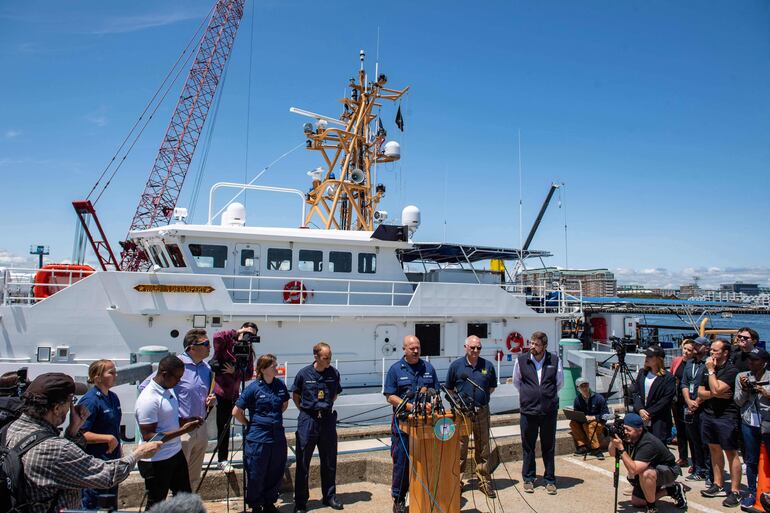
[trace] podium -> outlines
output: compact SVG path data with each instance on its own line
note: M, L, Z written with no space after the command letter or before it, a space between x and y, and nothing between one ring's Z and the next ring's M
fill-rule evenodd
M460 418L456 421L451 412L443 415L411 416L399 422L401 430L409 435L409 456L411 462L409 476L409 513L459 513L461 496L460 483L460 437L469 434L464 419ZM469 427L472 419L467 419Z

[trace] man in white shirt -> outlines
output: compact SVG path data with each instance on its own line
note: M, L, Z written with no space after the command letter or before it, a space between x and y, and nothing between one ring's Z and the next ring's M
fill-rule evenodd
M141 443L161 439L164 443L156 454L150 459L141 460L138 464L140 473L145 480L145 486L148 498L147 509L156 503L165 500L170 489L174 495L180 492L191 492L187 464L179 437L194 430L203 423L201 418L190 420L180 427L179 404L173 389L181 379L185 369L184 363L179 358L170 355L160 361L157 374L150 380L137 399L135 406L135 413L141 434Z
M548 339L544 332L535 332L531 335L529 353L525 353L518 357L514 365L513 384L519 390L520 404L520 425L523 453L523 465L522 472L525 492L533 493L536 476L535 447L539 431L542 457L545 467L544 478L547 493L553 495L557 493L555 478L555 449L556 427L559 402L558 393L563 384L563 371L561 359L553 353L546 351Z

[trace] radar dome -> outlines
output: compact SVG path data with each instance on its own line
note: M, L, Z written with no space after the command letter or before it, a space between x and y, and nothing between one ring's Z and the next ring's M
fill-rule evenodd
M234 202L228 205L221 217L221 226L245 226L246 220L246 210L244 205L238 202Z
M383 148L383 152L386 157L396 160L400 159L401 154L400 153L400 144L395 141L389 141L384 144Z
M418 207L413 205L410 205L403 208L401 216L401 224L407 226L410 232L414 232L419 226L421 221L421 213Z

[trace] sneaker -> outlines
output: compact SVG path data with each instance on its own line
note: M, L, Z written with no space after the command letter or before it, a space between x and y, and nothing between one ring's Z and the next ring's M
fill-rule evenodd
M740 497L739 493L730 492L721 504L725 507L736 507L740 505Z
M555 484L556 483L547 483L546 486L546 492L550 495L556 495L557 493L557 488Z
M393 513L405 513L406 511L406 507L405 500L401 499L402 500L394 499L393 506L393 510L392 508Z
M656 504L651 504L653 505L647 505L646 508L646 513L658 513L658 509Z
M741 501L741 507L744 508L752 508L754 505L756 501L756 497L754 493L748 493Z
M584 446L580 446L575 450L575 454L578 455L583 455L588 454L589 450L588 447Z
M523 487L524 492L529 493L534 493L534 483L530 481L525 481Z
M596 450L592 452L592 455L596 457L597 459L601 461L605 459L605 457L602 451L600 450Z
M706 479L703 475L695 473L690 473L689 475L685 477L686 482L687 481L703 481Z
M684 488L682 484L677 482L673 485L667 489L668 494L674 499L675 503L675 507L682 509L687 509L687 500L685 494Z
M226 474L230 474L235 472L235 470L232 466L228 461L223 461L218 463L218 469L224 473Z
M713 479L709 477L705 477L704 482L705 480L705 486L707 489L710 488L714 486Z
M718 486L714 484L708 488L700 492L703 497L727 497L728 493L725 489Z

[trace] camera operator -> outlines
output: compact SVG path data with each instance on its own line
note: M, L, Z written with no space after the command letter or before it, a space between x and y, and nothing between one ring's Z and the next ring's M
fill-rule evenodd
M109 489L125 480L138 460L152 455L159 449L160 442L144 444L122 458L106 461L83 452L86 442L79 430L89 411L83 406L74 406L74 395L86 393L85 385L75 383L72 378L62 373L45 373L34 379L23 395L24 411L20 418L10 425L7 432L7 445L12 447L37 443L23 454L24 490L27 498L32 504L28 509L29 513L44 513L65 508L77 508L81 501L81 490L85 488ZM65 421L69 413L70 422L65 431L65 437L61 437L59 428Z
M713 476L708 445L704 442L701 430L702 401L698 396L698 388L701 382L705 368L705 359L708 355L710 340L705 337L697 337L692 341L693 349L693 357L685 363L681 383L681 391L684 402L684 421L691 447L693 468L691 473L685 479L689 481L706 481L706 487L710 487Z
M257 325L252 322L245 322L239 330L223 330L215 333L213 337L214 353L209 365L215 373L214 392L216 396L217 407L216 414L218 449L218 468L226 473L232 473L234 469L229 462L229 446L231 413L235 402L239 396L241 383L249 380L253 374L255 357L252 344L257 342L256 338L258 331ZM239 366L234 347L239 344L248 346L248 356L243 366Z
M735 507L739 505L739 493L741 477L741 463L738 456L739 432L739 409L733 398L738 370L729 362L730 346L726 340L718 339L711 344L710 355L705 364L706 370L698 390L698 396L703 401L702 430L704 441L708 444L711 457L714 479L711 487L700 492L705 497L726 497L722 504L726 507ZM725 487L723 470L724 462L723 450L729 462L732 491L728 491Z
M601 460L605 459L601 448L602 439L601 434L605 422L602 418L610 413L604 396L599 394L592 394L588 381L580 376L575 382L578 392L573 404L573 410L585 413L587 422L582 423L572 420L570 422L570 430L577 448L576 454L591 454Z
M472 335L466 338L464 346L466 355L452 362L448 370L446 380L446 387L466 396L472 398L476 411L472 421L472 430L474 442L474 460L476 465L473 470L479 480L479 490L490 498L495 498L496 494L492 486L489 464L490 448L490 414L489 405L490 397L497 386L497 377L494 365L488 360L480 356L482 345L479 337ZM460 437L460 470L463 471L467 458L469 436L466 434Z
M627 469L629 481L633 484L632 505L646 508L647 513L657 513L656 500L669 495L674 499L676 508L684 509L688 506L683 486L675 481L682 472L677 464L674 456L661 440L644 429L644 421L637 413L627 413L623 420L624 441L615 433L609 444L610 455L614 457L619 452L619 458Z
M759 341L759 335L757 331L751 328L745 327L739 328L734 340L735 342L730 357L731 363L737 368L739 372L744 372L749 370L749 355L757 350L756 346Z
M748 494L741 502L742 506L751 507L755 504L759 456L762 439L761 428L762 419L767 418L770 413L770 389L767 385L770 381L770 373L765 369L770 356L764 349L758 349L754 352L748 353L748 361L749 371L738 373L734 394L734 401L741 409L741 431L743 439L743 460L746 466L746 471Z
M668 443L671 437L671 432L673 424L671 412L671 405L675 398L676 392L676 382L674 376L665 369L663 365L665 354L660 346L654 345L647 348L645 355L644 368L640 370L635 382L634 409L644 421L645 426L651 434L657 437L664 443Z

